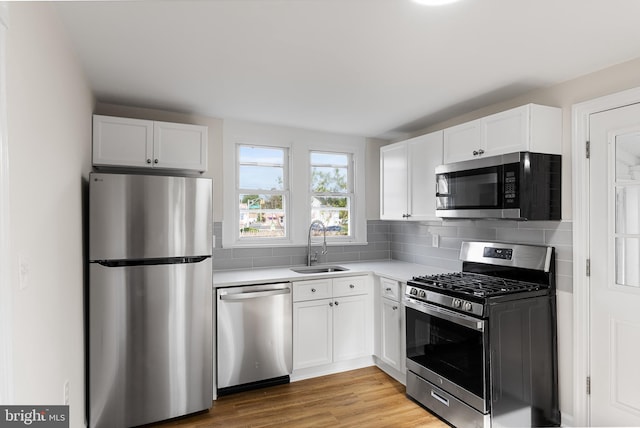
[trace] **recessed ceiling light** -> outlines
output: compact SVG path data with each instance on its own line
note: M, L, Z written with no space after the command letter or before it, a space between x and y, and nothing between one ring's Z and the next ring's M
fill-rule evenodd
M452 3L459 1L460 0L412 0L415 2L422 5L433 6L437 6L444 5Z

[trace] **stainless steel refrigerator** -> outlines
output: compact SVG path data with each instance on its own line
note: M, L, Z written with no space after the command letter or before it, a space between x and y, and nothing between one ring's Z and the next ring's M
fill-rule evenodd
M211 408L213 394L212 315L212 181L206 178L119 174L91 173L89 188L89 281L87 289L88 315L88 420L90 428L138 426Z

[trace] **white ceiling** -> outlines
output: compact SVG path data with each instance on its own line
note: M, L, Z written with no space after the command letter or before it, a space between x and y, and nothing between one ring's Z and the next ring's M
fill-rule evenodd
M438 8L421 6L409 0L224 0L174 1L62 2L56 4L98 101L193 113L221 118L231 118L371 137L392 137L404 132L411 132L459 114L596 71L640 56L640 0L467 0Z

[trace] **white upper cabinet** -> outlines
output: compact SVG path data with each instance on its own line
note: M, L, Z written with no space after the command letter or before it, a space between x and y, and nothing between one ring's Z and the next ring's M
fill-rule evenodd
M381 179L381 219L393 220L397 219L422 220L437 219L435 215L435 167L442 163L442 154L443 134L441 130L397 143L381 147L380 151Z
M208 136L207 127L203 126L94 115L93 120L93 165L98 166L145 168L154 168L197 171L202 172L207 169L207 150Z
M529 104L449 128L444 130L444 163L450 163L520 151L526 151L556 154L561 154L561 142L562 112L560 108Z

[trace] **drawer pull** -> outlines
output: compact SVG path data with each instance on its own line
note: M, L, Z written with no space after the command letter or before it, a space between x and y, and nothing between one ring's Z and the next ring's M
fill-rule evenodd
M313 288L312 287L311 292L315 293L317 291L315 290L317 289Z
M355 285L354 284L350 284L349 286L351 289L355 288Z
M339 304L339 302L337 301L335 301L335 305L338 306Z
M443 404L448 407L449 405L449 400L443 397L442 397L434 391L432 389L431 394L431 396Z
M387 288L386 289L387 292L391 292L393 290L389 287Z
M398 306L393 306L392 308L393 310L397 310L398 308Z
M330 302L329 305L331 307L333 307L333 302Z

